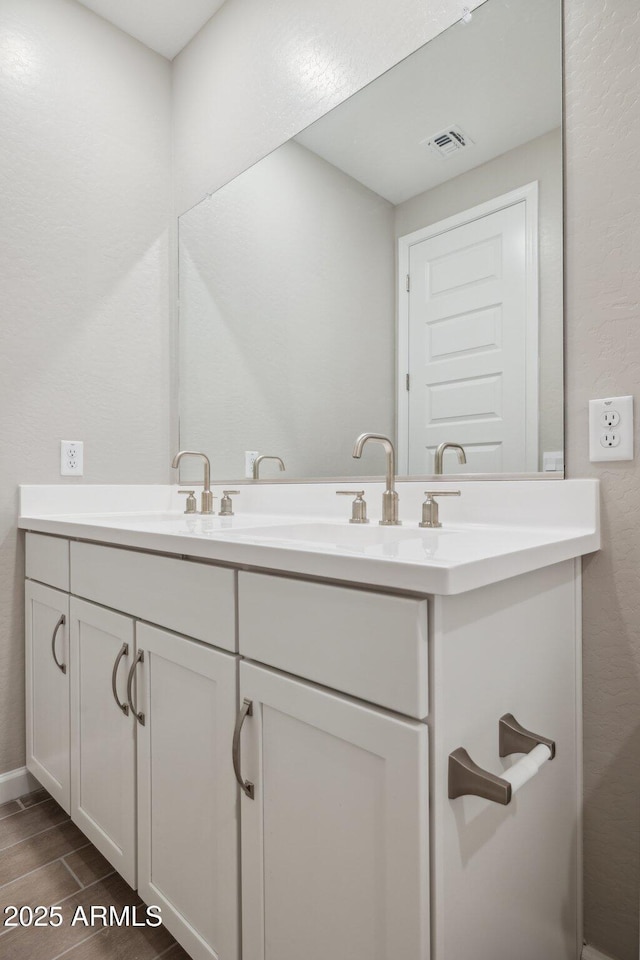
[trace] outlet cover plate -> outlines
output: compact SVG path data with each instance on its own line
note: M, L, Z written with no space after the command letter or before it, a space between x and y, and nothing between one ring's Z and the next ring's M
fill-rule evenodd
M253 476L253 465L255 460L259 455L259 451L245 451L245 478L251 479Z
M593 400L589 401L589 422L590 458L591 462L632 460L634 456L634 433L633 396L624 396Z
M60 472L61 476L83 476L83 441L72 441L60 440L61 459Z

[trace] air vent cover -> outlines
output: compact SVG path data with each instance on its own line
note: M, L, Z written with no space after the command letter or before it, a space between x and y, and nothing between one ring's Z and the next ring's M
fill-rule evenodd
M442 157L447 158L456 154L461 150L473 144L471 138L466 135L458 125L450 125L444 130L428 138L427 145Z

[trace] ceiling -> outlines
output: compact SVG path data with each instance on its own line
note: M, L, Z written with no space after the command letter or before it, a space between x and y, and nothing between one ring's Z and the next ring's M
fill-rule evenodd
M223 4L225 0L77 0L83 5L169 60L173 59Z
M459 22L298 135L296 140L395 205L488 161L561 125L562 112L561 5L555 0L494 0L477 8L469 25ZM451 125L459 125L474 145L445 160L428 146L429 139Z

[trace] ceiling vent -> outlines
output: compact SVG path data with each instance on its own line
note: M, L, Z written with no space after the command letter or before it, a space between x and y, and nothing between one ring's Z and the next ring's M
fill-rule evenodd
M456 154L474 143L462 130L458 125L452 125L435 135L427 139L427 145L442 157L447 158Z

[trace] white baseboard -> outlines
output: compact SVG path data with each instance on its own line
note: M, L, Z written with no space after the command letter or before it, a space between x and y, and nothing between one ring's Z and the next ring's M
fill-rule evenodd
M0 804L8 802L35 790L40 786L37 780L28 771L26 766L0 775Z
M581 960L614 960L614 958L604 954L592 946L585 944L581 954Z

